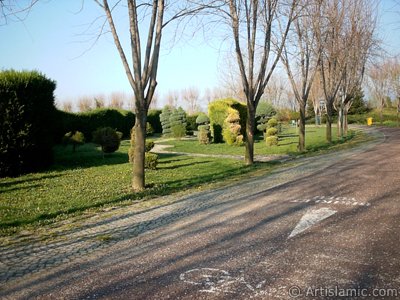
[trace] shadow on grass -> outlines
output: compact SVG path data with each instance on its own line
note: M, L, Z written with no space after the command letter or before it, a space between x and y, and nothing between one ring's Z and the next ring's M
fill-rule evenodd
M187 164L183 164L171 166L170 167L166 166L160 167L156 169L165 170L169 170L178 169L184 167L191 166L194 164L192 163L185 163ZM196 162L196 165L202 164L206 164L212 162L210 161L203 161L201 162Z
M35 177L31 178L18 179L12 178L8 178L4 179L7 181L3 182L0 182L0 189L1 189L13 186L20 184L23 184L31 182L38 181L45 179L49 179L63 176L63 174L54 174L50 175L46 174L46 175L39 176L41 175L35 175Z
M93 144L86 144L80 148L79 146L75 152L72 151L70 147L61 146L59 145L54 148L55 158L55 162L53 166L48 170L66 170L78 168L85 168L108 165L122 164L127 163L129 159L127 151L123 152L125 150L120 150L114 153L107 154L103 154L99 147Z
M266 169L265 166L272 166L276 165L276 162L258 162L251 166L233 167L220 172L207 175L192 176L189 178L168 181L160 185L154 184L150 184L146 185L146 190L142 192L128 192L124 195L116 198L106 199L101 202L70 208L49 213L44 213L28 219L21 219L17 220L0 222L0 229L5 230L9 228L27 225L31 225L35 223L52 221L54 219L62 215L66 216L81 213L87 210L116 204L129 205L138 202L149 200L156 197L168 195L177 192L195 188L203 184L216 182L223 180L227 180L240 175L246 174L259 169Z

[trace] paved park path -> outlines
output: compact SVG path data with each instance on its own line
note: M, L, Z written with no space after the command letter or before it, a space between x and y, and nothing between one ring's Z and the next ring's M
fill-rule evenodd
M113 210L91 218L61 225L48 231L48 235L21 236L0 246L0 298L11 299L251 299L289 299L291 295L301 299L322 299L324 295L336 300L340 292L345 300L350 298L349 293L357 293L370 299L381 299L383 294L389 299L400 293L400 130L383 128L379 139L355 149L315 157L296 160L290 167L230 186L181 197L173 202L153 209L139 211L135 206Z

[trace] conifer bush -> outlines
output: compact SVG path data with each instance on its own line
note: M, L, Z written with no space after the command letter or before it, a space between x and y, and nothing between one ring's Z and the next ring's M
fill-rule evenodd
M93 142L96 144L100 145L103 153L112 153L118 150L118 149L120 145L120 139L118 135L116 130L110 127L104 127L96 130L93 134Z
M197 136L200 144L209 144L211 140L211 135L210 130L209 119L207 115L203 113L200 113L196 119L196 124L198 124L197 130L198 130Z

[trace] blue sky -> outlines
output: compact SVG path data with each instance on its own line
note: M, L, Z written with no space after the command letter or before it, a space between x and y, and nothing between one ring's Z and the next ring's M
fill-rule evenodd
M90 40L95 34L82 35L90 23L103 13L91 0L85 0L84 10L80 11L82 1L50 0L40 2L34 8L24 22L10 22L6 25L0 27L0 69L6 69L29 70L34 69L39 70L57 82L56 96L58 103L68 100L75 101L82 96L108 95L113 92L132 93L111 36L104 36L91 48L92 44ZM166 93L171 89L180 90L191 86L195 86L202 90L219 86L218 75L222 55L219 50L218 41L208 42L206 44L202 35L189 40L184 39L171 46L171 37L170 32L166 32L164 36L165 47L161 55L158 77L159 84L157 88L161 105ZM382 0L380 24L380 36L384 41L386 49L392 53L399 53L400 43L400 22L396 21L399 16L388 11L393 7L392 0ZM91 33L96 32L95 28L91 28ZM209 33L210 37L214 37L213 33Z

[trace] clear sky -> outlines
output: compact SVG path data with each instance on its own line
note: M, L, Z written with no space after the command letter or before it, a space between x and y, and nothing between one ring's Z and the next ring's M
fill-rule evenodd
M11 22L0 27L0 69L30 70L35 68L57 82L56 97L58 102L69 100L74 102L81 96L95 96L101 94L108 95L113 92L120 92L131 93L130 87L114 44L110 35L102 36L92 48L92 40L95 36L96 26L84 34L89 24L102 15L102 11L90 0L84 1L84 9L80 11L82 2L78 0L43 0L33 8L28 17L22 22ZM171 48L171 37L170 32L166 32L164 36L165 47L161 55L158 77L159 84L157 88L161 105L167 91L173 89L180 90L194 85L201 91L207 88L213 88L219 85L218 75L222 55L219 50L218 41L214 41L212 46L204 41L203 35L189 40L185 39L176 43ZM393 7L393 0L381 0L380 35L384 41L386 49L392 53L400 53L400 16L390 12ZM213 32L209 32L205 35L211 40L214 36Z

